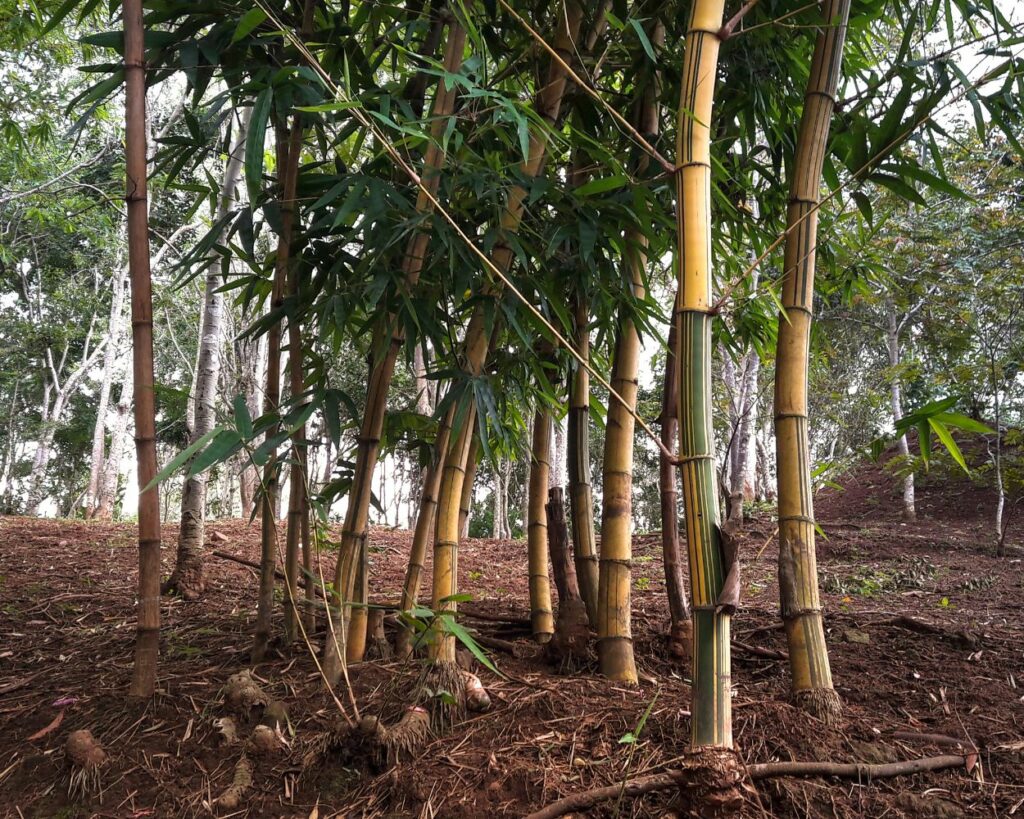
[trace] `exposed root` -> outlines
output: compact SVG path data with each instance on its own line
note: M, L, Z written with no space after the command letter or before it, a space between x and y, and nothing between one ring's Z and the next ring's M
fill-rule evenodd
M256 726L246 744L246 753L255 756L270 756L282 750L285 746L284 738L279 729L274 729L262 724Z
M422 684L418 687L417 702L426 708L430 714L432 724L435 728L440 729L465 715L466 707L466 698L465 694L466 680L465 672L456 663L440 661L435 661L429 666Z
M831 728L840 725L842 714L842 704L838 694L833 688L815 688L802 690L793 692L794 704L802 710L820 720Z
M102 789L101 769L108 760L107 754L87 728L71 732L65 743L65 754L72 767L68 785L69 796L81 798L100 793Z
M703 817L729 816L735 814L743 804L745 793L754 793L753 788L747 780L744 766L735 750L714 746L703 746L691 750L687 755L680 773L680 793L685 803L689 805L693 815Z
M272 700L265 707L261 721L262 725L266 726L273 730L279 730L288 725L288 716L287 707L285 703L279 700Z
M585 604L581 599L567 599L564 603L560 602L554 636L545 647L545 657L564 671L572 673L588 663L590 638L589 625Z
M246 792L252 785L253 766L247 755L243 753L235 767L232 783L215 801L215 806L228 810L234 810L239 807Z
M380 764L395 765L403 755L412 756L429 736L430 716L426 710L418 706L410 706L404 713L399 721L393 725L386 725L374 716L363 717L359 724L359 731Z
M248 716L253 708L267 705L269 698L256 682L247 668L228 678L223 690L227 708L243 715Z

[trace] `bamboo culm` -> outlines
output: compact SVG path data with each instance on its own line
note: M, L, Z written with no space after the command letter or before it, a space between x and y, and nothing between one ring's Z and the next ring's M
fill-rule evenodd
M157 474L153 345L152 292L148 222L146 136L146 77L142 0L125 0L123 4L126 132L126 196L131 302L135 418L138 485L142 491L154 481ZM129 693L136 697L151 697L155 690L159 649L160 611L160 507L158 489L154 486L140 493L138 503L139 581L137 627L133 670Z
M817 37L796 146L787 219L782 300L784 315L780 318L776 357L775 420L778 473L779 535L779 580L782 615L787 635L793 696L797 703L826 722L835 723L842 707L833 686L824 634L817 578L811 472L807 419L807 374L812 317L819 195L822 168L835 100L850 4L848 0L827 0L822 6L824 21Z

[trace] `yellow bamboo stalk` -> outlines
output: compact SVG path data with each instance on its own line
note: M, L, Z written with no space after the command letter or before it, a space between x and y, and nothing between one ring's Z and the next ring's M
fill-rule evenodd
M366 604L365 589L368 580L365 565L362 569L364 583L356 584L359 567L365 562L367 533L374 470L377 462L388 394L398 354L404 342L404 333L392 314L385 329L391 334L389 344L372 369L358 442L355 469L340 544L334 579L335 588L343 600ZM456 88L439 81L432 108L431 136L424 154L423 188L418 192L416 211L425 216L431 212L431 196L436 195L444 162L441 140L455 103ZM409 239L402 263L403 280L406 287L411 288L417 284L426 258L430 236L425 227L415 231ZM332 602L336 628L327 630L323 667L328 683L336 684L341 674L341 655L335 636L344 630L348 611L339 617L342 607L336 598ZM461 66L465 49L466 31L457 20L450 24L444 59L445 70L456 74ZM364 607L352 620L357 624L349 630L348 641L354 645L344 652L352 662L360 660L366 643ZM375 341L374 350L380 350L382 337Z
M681 488L684 500L694 622L693 669L692 745L696 748L732 749L730 670L730 613L718 605L726 570L722 552L711 407L711 211L710 130L724 0L694 0L687 28L677 130L677 167L678 271L677 324L680 403L678 414L680 425Z
M550 577L548 571L547 499L550 470L550 453L552 430L551 412L541 404L535 412L533 430L528 488L528 519L527 523L529 588L532 634L535 641L542 644L550 641L554 631Z
M782 301L784 314L780 317L776 361L775 416L778 475L779 536L779 579L782 615L788 640L792 691L796 702L816 716L832 724L839 720L842 705L833 687L824 633L817 578L813 502L807 419L807 374L813 303L818 211L822 168L834 106L850 4L850 0L827 0L821 5L824 23L818 32L796 147L787 220L789 230L785 244Z
M460 502L459 521L460 540L468 537L468 530L472 508L473 492L476 475L479 444L479 436L474 434L471 441L466 470L466 475Z

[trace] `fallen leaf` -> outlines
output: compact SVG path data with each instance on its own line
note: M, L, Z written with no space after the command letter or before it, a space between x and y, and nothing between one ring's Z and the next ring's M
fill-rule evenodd
M64 712L62 709L48 725L31 736L27 738L30 742L41 738L47 735L56 729L62 722L64 716Z

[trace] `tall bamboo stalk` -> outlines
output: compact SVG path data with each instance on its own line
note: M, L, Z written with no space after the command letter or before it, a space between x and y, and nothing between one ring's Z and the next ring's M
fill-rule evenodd
M692 622L684 584L680 550L676 465L662 450L659 454L661 529L663 561L670 615L669 650L672 655L681 660L690 660L692 652ZM676 321L672 320L669 331L660 426L660 438L666 449L672 451L678 436L678 405L679 401L678 364L678 334Z
M711 407L711 211L710 130L724 0L695 0L687 27L677 131L678 296L676 306L680 400L678 415L680 423L679 448L694 615L692 734L692 746L732 749L730 670L730 611L718 605L727 570L722 550Z
M544 405L538 405L534 418L528 488L528 519L527 523L529 588L532 634L535 641L543 644L551 640L554 630L550 577L548 571L548 548L547 505L552 427L551 413Z
M640 340L634 321L624 314L619 320L612 364L612 387L624 401L611 401L608 408L603 467L602 537L600 551L597 629L601 673L612 679L633 683L637 681L631 630L632 492L633 453L635 421L633 414L637 399ZM626 230L624 261L634 299L644 299L644 272L647 262L647 238L638 227L631 226ZM647 84L637 102L636 121L638 129L650 142L656 137L658 130L657 82ZM664 43L664 26L658 21L649 37L655 48ZM637 167L638 177L646 172L649 158L643 153Z
M388 394L398 354L404 343L404 333L395 316L389 315L385 329L390 335L389 344L372 369L358 442L355 469L342 535L335 575L335 589L340 590L345 601L367 602L354 597L358 567L364 560L373 476L377 462ZM440 143L456 100L456 86L449 87L444 81L438 83L432 109L431 137L424 152L422 180L431 194L436 194L445 157ZM418 283L429 245L430 235L426 221L432 207L430 197L421 189L416 204L417 213L424 217L424 224L409 237L402 263L404 285L408 290ZM450 22L444 58L445 71L456 74L461 66L465 49L466 33L459 21ZM346 626L334 611L336 627L327 631L323 668L329 682L336 683L341 673L340 655L334 637ZM353 618L358 623L348 634L358 644L365 645L365 608ZM378 338L374 346L375 351L380 349L383 338ZM349 657L362 658L350 651L346 651ZM340 601L334 599L333 606L338 607Z
M818 32L796 147L787 220L782 301L784 315L780 318L776 361L775 426L777 448L779 523L779 579L782 615L788 639L792 690L796 701L808 711L829 722L837 721L842 707L833 686L825 641L817 579L811 472L807 420L807 370L813 305L817 216L822 168L839 75L850 2L846 0L825 0L822 6L824 23Z
M292 435L292 460L289 472L289 499L285 559L284 640L289 644L297 639L300 614L299 603L299 554L301 541L303 550L309 550L309 542L302 539L308 535L308 525L304 527L304 519L308 514L306 425L302 424ZM298 319L292 319L288 326L289 352L289 389L293 401L303 393L304 384L302 328ZM299 286L297 266L292 264L288 276L288 287L290 296L297 301Z
M304 134L302 114L297 111L293 116L285 147L281 127L276 128L279 175L281 183L280 218L281 222L271 296L271 311L279 312L283 304L286 284L288 280L295 215L297 181ZM262 661L270 641L276 569L278 480L279 466L277 454L272 452L264 468L263 485L264 496L261 506L261 565L253 648L251 655L253 663ZM268 358L264 404L266 412L278 412L280 403L281 375L281 323L277 322L268 329ZM300 37L307 40L313 26L314 1L304 0ZM278 434L280 424L274 424L267 430L267 440Z
M146 138L146 78L142 0L123 0L126 135L125 139L127 224L130 274L137 468L139 488L145 488L155 479L157 472L155 425L152 300L148 221ZM160 507L158 490L155 486L140 494L138 501L139 581L137 629L133 671L129 692L134 697L150 697L155 689L159 644L160 614Z
M439 491L434 550L433 606L435 611L455 611L456 603L447 599L457 592L458 504L462 493L472 424L467 421L446 458ZM486 329L488 310L481 302L475 307L467 328L463 344L462 369L471 376L480 376L491 345ZM538 93L536 105L538 113L550 126L556 125L567 82L567 73L560 62L552 60L548 68L546 81ZM571 60L582 17L582 9L576 2L568 2L563 11L557 11L558 27L553 47L563 61ZM548 130L530 129L527 157L520 170L525 179L537 177L543 169L548 142ZM520 226L528 193L524 186L517 184L511 190L500 220L502 237L513 235ZM436 666L454 662L455 652L454 634L440 634L431 645L431 658ZM503 274L509 270L514 256L511 245L503 238L495 245L492 262ZM484 291L495 301L500 293L500 285L492 284ZM472 418L475 412L472 407L466 414Z

